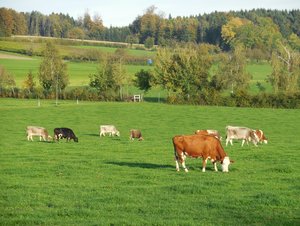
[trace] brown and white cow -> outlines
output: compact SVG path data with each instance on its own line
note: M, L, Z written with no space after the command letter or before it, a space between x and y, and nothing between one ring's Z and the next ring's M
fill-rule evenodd
M143 140L142 134L140 130L135 129L131 129L130 131L130 135L129 139L132 140L134 140L136 137L139 141Z
M258 129L254 130L253 130L258 139L258 142L267 144L268 142L268 140L265 136L264 132L262 130Z
M212 135L216 137L217 139L222 140L222 138L220 134L217 130L213 130L209 129L207 130L197 130L196 129L195 134L202 135Z
M247 145L249 141L253 141L252 142L256 147L258 142L258 138L257 136L254 132L254 130L246 127L232 126L227 126L226 129L226 147L229 141L232 146L233 144L233 142L231 142L235 139L238 140L242 140L242 145L240 146L243 146L245 142L247 142Z
M45 128L36 126L27 126L26 130L28 142L29 140L33 141L33 136L39 136L41 142L42 138L43 138L44 141L50 141L48 140L52 139L50 135L49 137L48 131Z
M186 173L189 170L186 168L185 161L186 157L202 158L202 172L205 172L206 168L207 160L209 160L213 163L215 171L218 171L216 164L217 162L221 162L223 172L227 172L229 171L228 167L231 162L229 158L225 152L222 146L220 141L215 137L211 135L179 135L181 136L176 136L172 138L174 149L175 158L176 164L176 170L179 171L179 161Z

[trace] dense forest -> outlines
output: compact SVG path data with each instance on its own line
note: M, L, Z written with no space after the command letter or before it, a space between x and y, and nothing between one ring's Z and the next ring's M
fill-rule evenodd
M229 41L233 36L231 28L243 25L243 32L241 32L244 37L247 47L254 48L265 47L266 43L256 40L257 35L265 32L265 36L276 34L281 36L286 39L292 39L300 36L300 10L277 10L255 9L247 11L213 12L214 13L185 17L172 17L170 14L167 18L159 13L156 13L156 7L150 6L142 16L137 16L135 20L127 26L121 27L105 27L101 17L97 14L92 16L86 11L82 17L75 19L67 14L57 13L46 15L36 11L28 12L17 12L12 9L0 8L0 36L23 35L30 35L54 37L113 41L117 42L138 43L144 44L148 42L159 45L166 46L178 42L208 43L219 46L221 49L226 50L230 49ZM265 37L265 39L270 39L270 37Z

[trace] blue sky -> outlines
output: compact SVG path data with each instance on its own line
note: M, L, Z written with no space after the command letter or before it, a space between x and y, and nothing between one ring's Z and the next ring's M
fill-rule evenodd
M300 9L300 0L122 0L57 0L0 0L0 7L11 8L19 12L30 12L35 10L47 15L53 13L51 12L68 14L76 19L80 16L83 16L87 10L92 17L95 14L100 15L105 26L128 26L138 15L142 15L149 6L153 5L157 7L156 13L163 12L167 17L170 13L172 17L181 16L187 16L213 12L215 11L244 10L248 10L256 8L275 9L283 10Z

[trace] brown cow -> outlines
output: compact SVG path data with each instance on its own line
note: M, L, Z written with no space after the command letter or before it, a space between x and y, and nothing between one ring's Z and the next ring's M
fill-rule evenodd
M212 130L208 129L210 130L197 130L196 129L195 134L202 135L212 135L216 137L217 139L222 140L222 138L220 134L217 130Z
M134 140L134 138L138 138L139 141L143 140L142 134L140 130L135 129L131 129L130 132L130 138L129 136L130 140Z
M217 161L221 162L222 166L222 172L228 172L228 167L231 162L229 158L225 152L219 140L215 137L211 135L182 135L173 137L173 142L176 165L176 170L179 171L179 160L186 173L188 170L185 165L185 160L186 156L197 158L202 158L203 160L202 171L205 172L207 160L210 159L214 166L215 171L218 171L216 164Z

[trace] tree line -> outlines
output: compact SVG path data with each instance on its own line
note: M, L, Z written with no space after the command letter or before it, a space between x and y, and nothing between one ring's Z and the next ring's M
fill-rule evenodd
M12 9L0 8L0 36L21 35L33 35L54 37L102 40L144 44L148 42L162 46L173 45L174 42L183 42L206 43L212 44L218 46L223 50L227 50L232 48L228 42L232 37L232 27L236 27L242 24L248 26L243 26L246 41L248 46L252 48L264 47L264 43L255 40L255 37L264 31L252 28L263 27L268 29L263 32L273 31L274 26L278 28L278 32L282 37L293 40L294 36L300 37L300 10L273 10L257 9L241 11L219 12L215 12L207 14L184 17L179 16L173 18L170 14L167 18L163 13L156 13L156 7L152 6L147 9L143 15L137 17L132 23L127 26L119 27L105 27L101 17L97 14L92 16L86 11L82 17L75 19L67 14L57 13L53 13L49 15L45 15L37 11L27 12L17 12ZM227 32L223 29L227 24ZM235 19L239 17L239 21Z
M138 72L133 83L140 89L146 92L154 86L159 86L168 92L167 102L172 103L189 103L232 106L274 106L299 107L300 73L300 42L299 33L300 27L299 10L289 11L256 10L224 13L217 12L201 16L166 18L162 15L155 13L156 7L149 7L143 16L139 16L127 27L119 28L119 31L126 29L127 33L121 37L130 43L158 44L153 70ZM39 81L42 89L36 88L30 73L24 84L26 96L36 95L51 98L58 90L61 98L79 98L97 100L124 100L123 91L124 87L133 81L128 81L124 68L124 57L119 53L117 59L102 55L97 73L90 75L90 83L88 87L79 87L74 90L65 92L68 82L65 64L59 59L56 47L48 43L43 54L44 60L39 69ZM6 12L1 18L11 18L0 21L0 34L7 36L12 34L25 32L41 35L41 31L48 35L55 37L69 37L79 38L75 35L81 34L81 38L97 39L110 30L110 37L117 37L112 28L105 28L100 17L95 15L93 20L87 12L82 19L75 20L68 15L54 14L46 17L35 11L30 14L18 13L13 10L1 8L0 13ZM268 95L263 92L264 88L261 84L257 84L261 92L260 96L250 95L247 92L251 78L250 74L245 71L248 58L258 60L266 59L272 64L272 72L266 79L273 86L274 94ZM13 78L0 68L0 82L1 94L7 92L15 96L14 82ZM212 76L209 72L213 65L218 66L216 71ZM223 94L231 89L230 96ZM36 16L45 19L35 20ZM7 23L10 19L14 22Z

